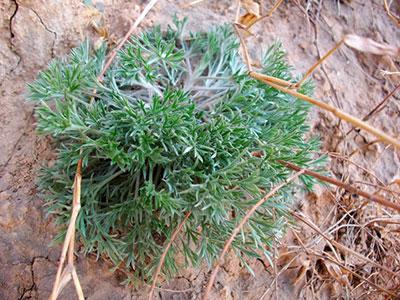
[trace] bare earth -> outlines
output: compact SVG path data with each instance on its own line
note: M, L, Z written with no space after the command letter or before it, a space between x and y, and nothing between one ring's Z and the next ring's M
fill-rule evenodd
M49 140L36 135L32 103L26 102L26 86L52 58L63 56L87 36L98 37L89 24L91 20L98 20L99 16L76 0L13 0L0 0L0 254L0 299L46 299L51 291L61 247L49 244L57 232L51 218L45 216L43 203L35 187L36 173L40 165L50 163L54 158ZM232 256L220 271L214 289L213 299L379 299L386 297L383 291L359 278L359 275L396 294L400 294L400 279L391 277L389 273L349 253L342 252L317 236L311 229L299 223L300 232L291 231L275 252L282 254L273 267L266 261L250 261L255 271L255 278ZM298 74L304 72L345 34L351 32L399 47L400 31L386 13L382 1L327 1L286 1L273 16L257 25L256 35L251 40L254 55L259 55L274 39L280 39L288 52L288 58ZM356 196L334 188L318 187L315 193L304 196L298 208L323 231L332 226L331 238L393 271L399 271L400 245L398 225L385 222L369 222L376 218L399 221L399 216L386 209L364 202ZM340 153L339 157L330 157L330 175L370 192L379 191L377 186L386 186L400 178L399 152L380 143L371 143L375 139L366 133L354 131L346 136L351 127L330 114L314 109L310 118L314 134L320 135L323 142L323 151ZM381 57L360 53L343 47L313 74L316 87L315 96L360 118L364 116L400 82L400 76L383 76L379 70L398 71L400 64L399 58ZM156 23L168 24L175 13L179 16L189 16L190 28L195 30L206 29L211 25L234 21L235 1L218 1L206 0L189 8L183 6L184 2L161 0L142 25L141 30ZM109 272L109 265L92 257L85 257L77 250L78 273L87 299L145 299L149 288L145 286L137 290L119 285L120 274ZM104 9L104 18L112 39L117 40L128 30L130 22L137 16L147 1L105 0L93 1L97 8ZM198 299L209 276L208 270L186 270L170 281L162 283L156 296L162 299ZM399 136L400 121L399 92L390 99L389 104L368 122L392 136ZM388 199L399 202L399 188L397 183L390 185L393 193L379 192ZM339 258L345 268L335 265L315 254L323 252ZM76 299L74 289L71 283L63 292L60 299ZM392 11L400 15L399 4L393 1ZM273 1L264 1L265 12ZM351 154L351 161L342 158ZM362 182L371 183L376 186L366 185Z

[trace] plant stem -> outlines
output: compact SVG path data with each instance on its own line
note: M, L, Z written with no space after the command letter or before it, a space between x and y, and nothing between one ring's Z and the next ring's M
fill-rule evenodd
M171 246L175 240L178 235L178 234L182 229L184 225L190 216L191 215L191 211L190 211L185 214L185 217L175 230L172 235L170 240L166 246L164 251L161 256L160 261L154 274L153 282L151 288L148 299L151 300L153 297L154 291L158 277L161 271L161 269L164 263L165 258Z
M222 263L224 257L228 251L232 243L237 235L250 218L262 204L266 202L270 198L274 195L282 188L302 174L304 173L304 170L300 170L289 178L274 188L266 195L253 206L246 214L241 221L235 228L232 233L230 237L225 243L224 247L218 259L215 264L205 291L202 299L207 300L210 293L217 274Z
M391 208L395 210L400 211L400 205L389 201L380 196L367 193L356 188L351 185L338 180L333 178L328 177L312 171L304 169L304 174L311 176L325 182L333 184L346 190L350 192L361 196L374 202L387 207ZM293 170L297 171L302 170L300 167L288 162L284 161L277 161L280 163Z
M299 93L295 91L272 82L270 79L270 77L262 74L250 71L249 75L254 78L264 82L274 88L300 99L310 103L334 114L335 116L352 124L353 126L361 128L370 133L381 140L396 147L400 150L400 142L396 139L373 127L359 119L336 108L328 104L312 98L303 94ZM286 82L289 86L291 84Z

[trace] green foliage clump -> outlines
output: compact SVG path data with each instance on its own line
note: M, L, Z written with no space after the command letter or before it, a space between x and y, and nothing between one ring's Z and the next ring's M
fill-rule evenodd
M168 276L180 267L175 260L177 253L182 253L182 263L196 265L204 261L211 263L217 258L226 240L247 211L274 185L286 179L291 172L277 161L286 160L303 167L311 165L313 158L312 151L318 148L317 140L304 138L309 129L306 123L308 105L249 77L244 64L240 57L238 40L229 26L217 27L205 33L184 33L185 22L177 21L165 31L157 27L132 39L120 52L101 83L96 78L105 63L106 50L102 48L95 50L87 43L74 50L68 59L54 61L30 87L30 98L38 104L37 113L38 131L53 138L58 154L55 165L41 169L40 188L44 192L49 212L56 215L59 224L67 225L71 214L72 187L77 161L83 157L82 208L77 220L77 232L86 252L109 258L117 267L124 268L143 279L150 279L168 240L187 212L192 212L182 231L167 255L163 270ZM292 198L293 184L266 202L256 213L231 246L245 265L245 257L269 256L268 247L281 238L289 219L287 214ZM267 51L262 60L263 73L288 80L292 79L281 46L276 44ZM309 83L300 92L309 94ZM302 176L304 183L310 184L309 178ZM262 157L251 155L255 152L263 153ZM57 238L63 239L65 230Z

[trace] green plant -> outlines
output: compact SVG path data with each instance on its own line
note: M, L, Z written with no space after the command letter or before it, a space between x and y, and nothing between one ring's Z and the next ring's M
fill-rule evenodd
M185 21L177 21L164 32L158 27L132 39L120 52L101 83L96 78L105 62L106 48L92 49L88 41L73 51L68 59L54 61L30 87L30 99L39 103L36 113L39 133L52 136L58 155L55 165L41 169L40 189L44 192L49 212L56 215L58 224L67 226L70 216L73 178L78 160L83 158L82 208L77 220L77 232L86 252L109 258L117 267L126 269L144 280L150 280L166 243L187 212L192 212L180 235L167 255L163 270L169 276L180 267L175 260L177 252L182 253L185 263L197 265L205 260L210 264L217 257L227 238L245 213L274 185L286 179L291 171L277 161L284 160L305 167L315 162L311 153L318 148L318 141L304 138L309 129L306 123L308 105L249 77L238 53L238 42L230 26L217 27L206 33L184 33ZM247 267L245 257L269 256L268 247L281 237L290 219L287 214L292 198L293 185L289 185L276 196L265 203L250 220L240 236L233 241L232 248ZM284 60L285 55L278 43L267 51L262 60L264 73L291 81L290 69ZM310 87L309 82L301 88L300 93L309 93ZM301 176L307 187L311 184L310 178ZM62 239L66 231L62 231L57 239Z

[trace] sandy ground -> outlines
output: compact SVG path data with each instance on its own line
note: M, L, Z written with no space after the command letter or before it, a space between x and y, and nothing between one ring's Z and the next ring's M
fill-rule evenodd
M48 139L36 135L32 104L26 101L26 84L34 79L38 71L44 68L52 58L65 55L86 36L97 36L88 24L95 16L77 0L32 1L28 0L0 0L0 254L0 299L46 299L50 293L61 246L49 244L56 232L52 219L45 216L42 201L35 188L35 174L40 166L54 159ZM252 276L233 258L220 270L212 299L326 299L378 299L384 297L384 293L342 268L335 267L311 254L315 250L330 252L329 245L304 226L300 225L302 229L297 238L291 231L277 251L281 253L294 248L297 257L282 255L277 264L278 272L290 260L294 260L275 282L276 270L263 261L251 261L256 277ZM289 60L299 74L305 71L346 33L352 32L400 47L400 31L386 14L381 1L327 1L286 1L272 17L259 24L252 42L255 56L275 39L280 39L289 53ZM394 271L398 271L400 244L396 225L364 225L374 218L397 218L390 211L363 203L357 197L338 190L319 187L315 193L306 196L299 208L323 231L334 225L343 227L331 233L332 238ZM400 82L400 76L383 77L380 70L396 71L399 66L399 58L378 57L343 48L314 73L316 97L359 117L364 116ZM327 113L314 109L310 118L314 134L320 135L323 142L323 151L340 152L340 158L330 157L331 175L370 192L377 191L376 186L385 186L399 178L399 152L379 143L368 144L374 141L373 137L363 132L353 132L345 136L351 127ZM161 0L142 25L142 29L156 23L169 23L173 14L190 17L190 28L198 30L235 19L235 1L205 1L190 8L183 8L183 2ZM78 272L87 299L144 299L149 289L144 287L137 290L119 285L119 275L110 273L106 262L97 262L91 257L85 257L77 251ZM161 285L156 296L162 299L198 299L209 274L204 270L185 270L174 279ZM104 19L114 39L120 37L128 30L130 21L138 15L145 1L105 0L97 3L97 7L104 8ZM399 280L391 280L386 272L348 254L341 253L341 259L347 268L392 291L399 287ZM399 136L399 93L396 93L384 109L372 118L369 123L394 136ZM63 292L60 299L75 299L74 287L70 284ZM395 193L381 193L386 197L398 201ZM400 8L394 4L393 11L399 14ZM270 1L264 1L265 8L271 5ZM351 154L351 162L343 158ZM371 183L375 186L366 185L362 182ZM299 247L301 240L305 248Z

